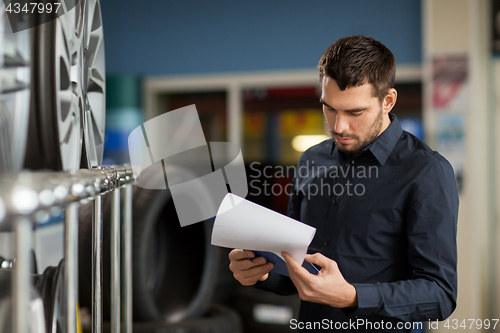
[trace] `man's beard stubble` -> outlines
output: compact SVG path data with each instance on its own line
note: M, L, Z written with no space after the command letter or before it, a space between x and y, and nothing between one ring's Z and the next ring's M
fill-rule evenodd
M359 139L359 136L340 135L335 133L330 129L330 134L331 134L339 151L353 155L358 153L368 146L374 142L381 133L380 132L382 127L383 119L383 113L381 108L377 117L374 122L370 128L370 132L364 140L360 142L356 145L348 149L343 148L341 144L336 141L335 136L342 138L347 137L357 140Z

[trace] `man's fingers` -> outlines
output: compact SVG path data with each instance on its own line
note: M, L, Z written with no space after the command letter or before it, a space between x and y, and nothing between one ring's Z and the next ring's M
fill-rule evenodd
M230 252L229 256L230 262L229 269L233 272L233 276L243 285L252 285L271 271L274 267L273 263L268 263L266 258L262 257L255 257L255 253L251 251L239 249L235 249Z
M299 271L301 267L302 268L292 256L286 252L282 252L282 255L285 260L287 266L289 271Z
M250 278L259 278L263 275L270 272L274 267L274 266L271 262L267 263L267 264L252 268L247 271L249 275L247 276Z
M238 249L233 249L229 254L229 259L232 260L240 260L249 258L251 259L255 257L255 253L253 251Z
M249 284L253 284L261 277L266 274L270 272L274 267L272 263L268 263L266 264L255 267L245 270L240 270L233 272L234 277L239 281L242 283L244 282L248 282Z
M301 279L304 280L308 279L311 274L294 259L291 255L286 252L282 252L282 255L285 259L289 272L290 273L294 272L293 273Z
M333 267L332 266L332 265L336 265L336 262L320 253L316 253L312 255L307 254L305 258L306 261L317 265L323 268Z
M258 257L251 260L249 260L245 258L238 260L231 260L229 267L231 271L252 269L251 268L265 264L267 262L266 258L262 257Z
M289 262L291 265L298 265L298 264L292 256L286 252L282 252L282 255L288 265Z

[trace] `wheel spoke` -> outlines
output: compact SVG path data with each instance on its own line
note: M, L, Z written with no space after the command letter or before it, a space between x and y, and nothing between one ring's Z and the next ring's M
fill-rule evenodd
M75 126L72 125L77 122L77 119L73 119L70 123L72 126L70 135L66 136L64 141L60 143L60 148L62 156L64 156L64 161L62 162L68 165L75 166L79 165L80 159L80 151L75 150L75 147L81 147L81 140L79 134L79 129Z
M70 88L71 79L70 76L69 64L67 63L65 58L61 57L60 56L60 61L59 72L60 82L59 89L62 90L66 90Z
M19 53L14 54L16 55L5 54L4 59L4 68L8 69L13 68L21 67L25 67L29 66L29 62L27 60L23 59L22 55Z
M88 88L87 87L87 92L91 92L104 93L105 83L102 77L101 77L96 69L92 69L91 74L92 74L90 80Z
M29 83L27 83L21 82L16 80L16 81L9 84L4 84L1 89L0 94L4 95L5 94L11 94L23 91L24 90L29 89Z
M103 39L102 28L100 28L96 31L91 33L87 52L88 52L88 57L86 61L86 66L89 67L93 67L94 62L102 46Z
M63 15L67 13L68 10L67 9L66 3L65 2L67 1L61 1L62 8L64 13Z
M95 118L94 113L91 113L92 117L92 125L94 137L94 141L96 145L101 145L104 141L104 131L102 131L102 126L99 126L99 125Z
M92 22L91 31L93 32L102 27L102 23L100 6L96 0L94 7L93 15L92 18Z
M67 90L65 91L61 91L59 94L60 103L61 109L61 120L64 122L69 114L74 103L74 99L75 99L74 95L71 91Z
M62 143L66 143L66 144L70 141L72 132L73 130L73 122L70 121L69 124L69 128L63 140L62 139Z
M88 166L91 167L99 165L96 145L95 138L95 131L93 118L91 109L88 109L85 115L85 135L84 135L86 147L86 155Z
M71 34L67 34L65 31L64 26L61 21L61 25L60 23L62 38L60 39L60 43L63 45L64 49L65 52L63 53L66 59L67 58L69 60L70 51L68 45L69 42L68 37L71 37ZM70 64L70 61L67 61L68 64Z
M85 59L84 63L85 71L89 76L86 81L87 86L86 88L87 108L84 134L88 166L93 166L100 165L102 160L104 136L105 116L105 77L104 54L104 41L100 7L100 3L97 1L90 1L86 3L86 11L88 20L84 34L87 39Z

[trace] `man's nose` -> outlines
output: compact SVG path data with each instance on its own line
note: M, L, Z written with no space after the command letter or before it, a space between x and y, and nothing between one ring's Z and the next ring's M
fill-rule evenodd
M339 111L336 115L335 120L335 124L334 129L335 133L340 134L346 131L348 131L349 127L348 120L346 116L341 114Z

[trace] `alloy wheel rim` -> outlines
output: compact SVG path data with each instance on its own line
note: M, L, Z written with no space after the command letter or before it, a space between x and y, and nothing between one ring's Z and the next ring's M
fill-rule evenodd
M38 112L39 128L46 165L49 169L74 171L82 167L91 167L101 165L103 153L105 116L105 86L104 43L100 2L93 0L88 1L80 0L70 11L56 19L47 26L43 25L37 35L39 48L42 54L37 63L37 86L38 98L36 107ZM47 43L54 47L46 47ZM54 96L47 99L47 95Z
M17 172L22 169L26 148L30 101L31 66L30 43L30 32L28 28L14 34L3 4L0 16L0 26L2 30L0 34L0 125L1 129L0 140L0 174L6 172ZM16 17L20 21L12 22L13 24L28 25L27 17L22 18Z
M84 111L83 70L83 31L81 22L83 13L80 6L78 5L67 13L59 17L56 21L56 55L55 64L57 76L56 77L56 89L57 123L59 139L59 146L63 170L75 170L79 169L80 165L82 141L82 118Z

